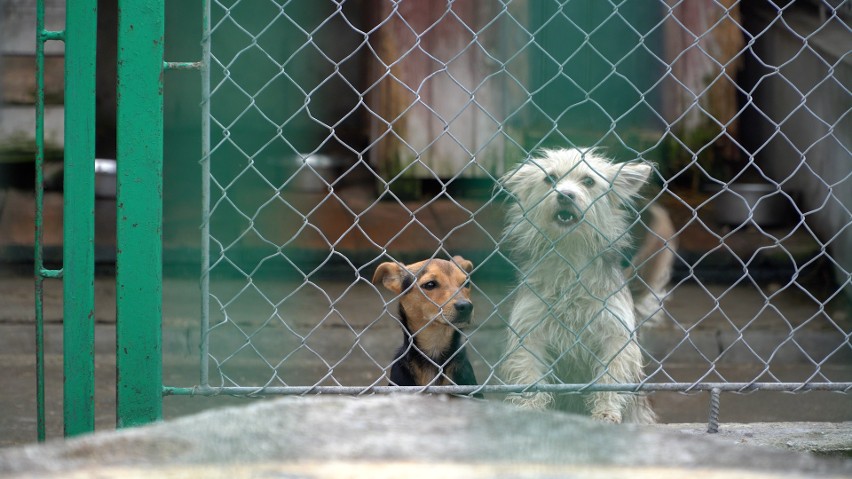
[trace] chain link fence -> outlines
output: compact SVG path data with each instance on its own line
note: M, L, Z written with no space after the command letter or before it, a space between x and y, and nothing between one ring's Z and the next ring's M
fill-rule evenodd
M370 282L375 268L383 261L411 262L460 254L473 261L472 290L476 321L463 335L479 386L429 386L430 391L466 393L641 391L849 390L852 385L849 306L852 239L852 156L849 149L850 2L844 1L739 2L732 0L648 1L341 1L212 1L205 16L203 101L204 143L203 172L202 379L198 394L370 393L388 391L388 376L402 333L393 295ZM505 354L507 321L524 273L514 264L502 235L509 199L498 179L541 148L596 147L617 161L643 160L655 164L646 199L666 211L674 227L663 248L674 252L673 277L653 322L639 318L646 377L641 383L562 382L511 384L498 374Z

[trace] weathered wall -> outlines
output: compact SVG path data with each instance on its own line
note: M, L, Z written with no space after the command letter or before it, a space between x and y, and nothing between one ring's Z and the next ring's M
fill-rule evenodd
M20 143L34 140L35 64L36 15L36 2L31 0L0 0L0 86L0 146L11 141ZM51 147L62 147L64 135L62 97L64 58L64 47L61 42L47 42L45 46L45 84L46 88L45 135L46 144ZM64 28L65 2L61 0L45 0L45 27L50 30L60 30Z
M852 126L849 114L852 104L848 89L852 81L852 59L848 54L850 36L849 27L836 17L823 24L815 10L790 10L784 14L784 22L776 20L773 12L754 9L749 11L752 20L751 31L766 31L757 38L754 48L755 56L749 59L754 102L761 114L752 113L744 123L747 129L748 149L755 152L757 165L786 191L799 195L799 206L808 224L827 246L837 266L837 280L851 296L852 286L848 281L848 272L852 271L852 229L848 226L852 218L849 209L852 204Z

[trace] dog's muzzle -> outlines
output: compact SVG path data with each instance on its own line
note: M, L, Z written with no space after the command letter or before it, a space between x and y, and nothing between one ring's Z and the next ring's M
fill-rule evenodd
M468 325L471 321L473 310L473 306L471 302L464 300L460 300L453 305L456 312L455 317L452 322L458 325Z
M558 193L557 201L558 207L553 217L554 221L563 226L570 226L576 223L580 215L576 204L574 200L574 195L570 193Z

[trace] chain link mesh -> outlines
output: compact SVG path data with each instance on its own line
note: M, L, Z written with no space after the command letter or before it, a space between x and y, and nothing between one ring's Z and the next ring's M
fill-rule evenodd
M257 394L325 392L356 394L390 390L387 377L402 334L392 295L369 281L382 261L411 262L462 254L477 263L472 278L477 320L463 336L480 385L431 387L432 391L460 392L694 390L849 390L850 325L849 319L852 181L849 135L850 5L847 1L745 2L714 0L642 2L624 1L416 1L250 2L212 1L205 62L209 87L204 96L206 131L204 240L207 246L204 271L203 382L198 392ZM675 265L669 291L641 332L647 380L624 385L597 377L583 383L553 381L554 365L547 364L547 383L511 385L500 377L509 311L520 289L529 287L502 241L506 195L498 178L543 147L595 146L618 160L645 160L656 164L648 203L664 206L674 221ZM605 367L612 358L594 357Z

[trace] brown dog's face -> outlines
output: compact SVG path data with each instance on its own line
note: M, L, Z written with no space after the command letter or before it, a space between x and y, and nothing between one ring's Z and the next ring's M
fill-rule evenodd
M419 331L431 324L446 325L452 324L458 328L462 328L470 324L473 316L473 306L470 300L469 274L474 265L460 256L455 256L452 261L432 259L404 266L389 261L378 266L373 278L374 285L381 283L384 287L398 295L401 307L406 313L411 331Z

